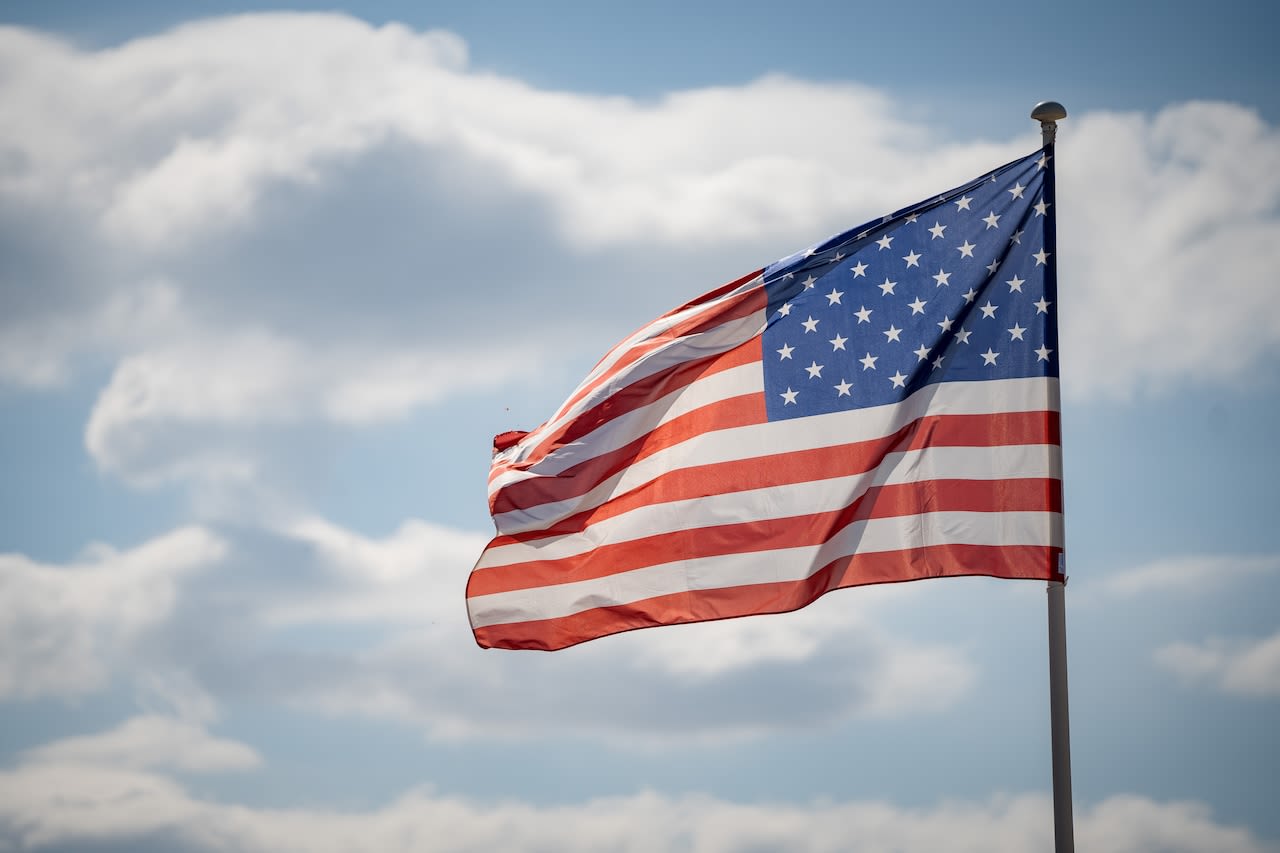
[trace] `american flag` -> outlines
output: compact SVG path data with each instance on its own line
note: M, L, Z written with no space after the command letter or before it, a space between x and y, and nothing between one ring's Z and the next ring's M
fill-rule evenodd
M843 233L720 288L655 320L612 349L548 422L530 432L498 436L489 481L490 507L497 531L469 578L466 601L476 640L483 647L553 650L635 628L795 610L835 588L945 576L1060 579L1063 553L1052 146L1048 146L959 187Z

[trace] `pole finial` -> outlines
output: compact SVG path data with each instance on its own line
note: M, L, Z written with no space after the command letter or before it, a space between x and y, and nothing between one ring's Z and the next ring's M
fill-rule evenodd
M1040 122L1042 135L1042 144L1047 145L1052 143L1056 134L1056 121L1066 118L1067 112L1063 105L1055 101L1042 101L1035 106L1030 115L1032 119Z

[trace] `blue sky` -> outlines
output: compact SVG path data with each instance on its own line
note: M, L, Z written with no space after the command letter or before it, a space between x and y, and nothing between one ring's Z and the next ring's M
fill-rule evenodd
M1272 293L1280 252L1280 66L1270 42L1280 20L1266 4L915 4L909 15L890 4L364 4L357 6L51 2L0 6L0 412L0 849L83 850L965 850L1046 850L1052 838L1043 585L968 579L839 592L796 614L630 633L550 655L480 651L470 637L462 598L466 575L491 532L484 493L491 435L540 423L609 345L658 313L828 235L956 185L1037 147L1030 106L1053 97L1072 112L1059 131L1058 190L1072 736L1078 846L1093 850L1259 851L1280 849L1275 767L1280 759L1280 535L1275 531L1280 327Z

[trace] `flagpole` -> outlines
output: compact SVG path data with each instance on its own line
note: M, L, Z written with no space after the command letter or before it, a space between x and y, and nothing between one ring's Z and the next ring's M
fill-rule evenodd
M1047 586L1047 599L1050 693L1050 707L1055 853L1074 853L1068 700L1067 655L1065 609L1065 576L1060 580L1050 581ZM1054 143L1058 121L1068 114L1062 105L1052 100L1038 103L1031 113L1031 118L1040 122L1043 144L1047 146Z

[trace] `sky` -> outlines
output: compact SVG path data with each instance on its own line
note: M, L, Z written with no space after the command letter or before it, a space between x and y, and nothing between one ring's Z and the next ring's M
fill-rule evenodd
M468 628L462 589L492 530L484 495L493 434L543 422L610 345L662 312L832 234L956 186L1039 147L1032 105L1058 99L1057 191L1071 734L1077 847L1097 851L1280 851L1280 534L1277 527L1280 321L1280 64L1272 44L1280 13L1262 3L726 3L113 3L0 3L0 850L996 851L1052 849L1045 585L968 577L836 592L793 614L630 632L551 654L480 650Z

